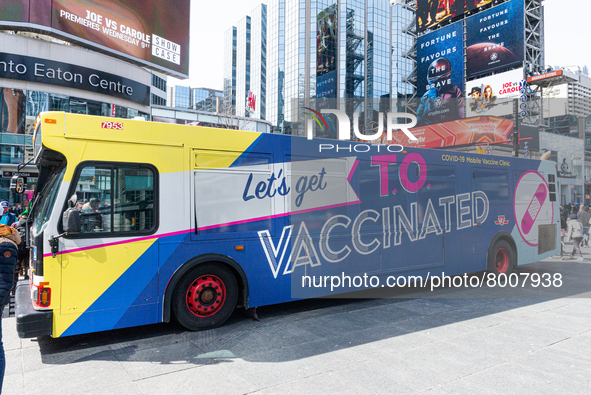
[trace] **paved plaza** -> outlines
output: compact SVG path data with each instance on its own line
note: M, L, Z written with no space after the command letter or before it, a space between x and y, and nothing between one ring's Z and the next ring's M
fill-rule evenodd
M542 394L591 393L591 249L584 249L586 262L554 258L520 267L519 273L562 273L563 287L483 288L448 288L431 291L399 293L394 298L309 300L258 308L259 323L238 310L222 328L200 332L187 332L176 324L161 324L58 339L45 338L21 340L17 337L14 318L2 319L7 365L3 394L164 394L193 393L224 394L416 394L535 393Z

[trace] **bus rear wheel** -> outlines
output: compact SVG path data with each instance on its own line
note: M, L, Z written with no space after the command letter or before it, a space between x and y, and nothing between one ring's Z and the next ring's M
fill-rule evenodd
M488 271L497 275L501 274L510 275L513 271L516 265L516 255L510 243L504 240L498 240L490 251L488 258L487 267Z
M231 315L235 309L238 297L238 287L236 279L229 269L219 264L208 263L197 266L186 273L178 283L172 296L173 311L178 322L186 328L193 331L217 327L223 324Z

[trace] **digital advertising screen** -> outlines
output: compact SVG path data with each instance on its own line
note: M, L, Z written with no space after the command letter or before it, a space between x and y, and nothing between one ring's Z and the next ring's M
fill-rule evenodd
M481 115L492 115L501 116L513 114L513 99L520 97L522 89L525 89L524 70L522 68L517 69L487 77L466 82L466 116L469 117Z
M474 117L433 125L409 129L418 140L411 140L400 130L393 132L391 144L399 144L406 147L431 148L438 148L450 146L479 143L490 143L509 140L509 136L513 128L513 121L509 119L485 116Z
M458 22L417 38L417 95L421 98L417 113L418 126L444 122L464 118L465 114L464 95L463 89L464 75L463 43L463 22Z
M428 28L433 29L440 23L444 22L447 20L484 6L492 2L492 0L417 0L417 10L416 14L417 20L417 30L420 32Z
M116 56L183 78L188 78L189 54L190 0L176 0L172 2L164 0L149 0L140 2L131 0L0 0L0 26L14 30L38 30L51 35L76 42L89 48L110 53Z
M468 78L476 76L493 71L498 71L522 65L524 60L525 23L524 18L524 0L511 0L485 11L479 13L466 19L466 53L467 61L466 70Z
M316 35L317 43L316 73L317 77L316 86L318 98L335 98L337 95L336 89L337 49L337 5L333 4L320 12L317 16L317 31Z

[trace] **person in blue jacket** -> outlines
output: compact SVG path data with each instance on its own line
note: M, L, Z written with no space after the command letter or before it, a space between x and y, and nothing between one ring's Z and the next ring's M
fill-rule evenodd
M0 203L0 208L2 211L2 215L0 218L0 224L2 224L10 226L14 223L17 222L17 216L13 213L9 211L10 207L9 203L7 201L3 201L1 202Z

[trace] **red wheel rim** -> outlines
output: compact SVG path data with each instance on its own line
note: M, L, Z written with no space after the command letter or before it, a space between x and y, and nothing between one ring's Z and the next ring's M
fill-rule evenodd
M217 313L223 307L226 297L226 291L224 283L218 277L210 275L204 275L197 278L189 287L186 294L186 303L190 312L199 317L208 317Z
M496 252L495 259L495 265L497 272L501 273L505 273L507 270L509 266L509 256L507 251L505 248L501 248Z

